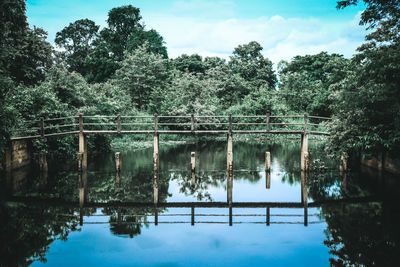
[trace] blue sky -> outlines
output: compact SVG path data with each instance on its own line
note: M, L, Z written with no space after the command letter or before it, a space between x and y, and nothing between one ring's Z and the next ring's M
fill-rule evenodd
M70 23L78 19L89 18L102 27L106 26L107 12L114 7L130 4L140 9L146 29L155 29L164 37L168 51L170 57L176 57L184 53L190 54L197 53L203 56L217 56L229 58L234 48L254 40L259 42L264 48L263 54L276 63L282 60L288 60L297 55L313 54L325 51L332 53L338 53L350 57L355 53L355 49L363 42L366 31L364 27L358 25L360 13L364 6L351 7L344 10L336 10L336 0L230 0L216 1L194 0L156 1L133 0L27 0L27 14L29 23L43 28L49 33L48 40L53 44L56 32L61 30Z

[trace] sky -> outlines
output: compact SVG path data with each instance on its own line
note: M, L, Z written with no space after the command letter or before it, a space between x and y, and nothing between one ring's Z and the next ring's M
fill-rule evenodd
M363 42L366 31L364 26L359 26L360 14L364 7L360 5L351 7L341 10L336 10L336 0L224 0L220 1L202 0L166 0L160 1L134 0L27 0L27 15L29 23L42 28L48 32L48 41L53 44L56 33L76 20L87 18L92 20L102 27L106 26L108 11L112 8L130 4L140 9L142 20L148 30L153 28L162 35L166 43L169 57L174 58L184 54L191 54L196 53L204 56L218 56L228 59L235 47L254 41L259 42L264 49L262 53L276 65L280 60L289 60L297 55L315 54L324 51L341 54L348 58L356 53L356 48Z

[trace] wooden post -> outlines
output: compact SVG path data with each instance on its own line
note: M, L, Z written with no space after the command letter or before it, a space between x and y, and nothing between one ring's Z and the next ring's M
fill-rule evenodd
M228 175L227 188L227 201L230 205L232 203L233 187L233 177L232 172L228 171Z
M86 171L87 169L87 142L86 137L83 132L83 116L81 113L79 116L79 127L80 131L79 136L79 153L82 153L81 167L81 171Z
M271 161L270 152L266 152L265 155L265 170L269 172L271 168Z
M118 113L117 118L117 132L120 133L121 131L121 117Z
M301 139L302 137L301 144L301 170L304 171L308 171L309 166L309 162L308 145L308 134L306 133L304 134L302 134Z
M339 170L340 168L340 173L342 173L347 172L348 168L348 157L346 152L342 152L340 161L340 165Z
M115 155L115 162L116 172L120 173L122 170L122 159L121 154L120 152L116 152Z
M154 137L154 145L153 162L154 180L154 203L157 204L158 202L158 189L159 171L159 138L158 134L155 134Z
M195 172L195 152L191 152L191 172Z
M228 203L232 203L232 198L233 180L233 161L232 142L232 135L230 134L228 135L227 154L227 199Z
M233 169L233 152L232 135L228 135L227 142L227 171L232 171Z
M155 222L155 226L159 225L158 224L158 210L156 206L154 215L155 219L154 217Z
M48 171L48 165L46 157L46 154L42 152L39 155L39 168L41 173L44 173Z
M307 226L308 224L308 173L304 171L302 171L301 174L301 201L304 206L304 226Z
M308 115L306 114L304 114L304 134L307 134L308 128Z
M83 224L83 208L80 208L79 211L79 225L82 226Z
M83 153L79 152L77 155L78 165L78 171L81 172L82 172L82 165L83 157Z
M116 152L115 155L115 160L116 176L116 185L119 186L121 181L122 164L122 157L120 152Z
M304 205L304 226L308 226L308 205Z
M86 196L85 190L87 186L87 172L82 172L84 173L79 173L78 178L79 196L79 201L80 207L81 209L84 205L85 200Z
M153 162L154 182L153 187L154 189L154 204L158 204L159 192L158 188L159 176L159 144L158 125L158 116L156 113L154 116L154 143L153 147L154 147L153 158Z
M270 207L267 207L266 210L266 225L269 226L270 224Z
M229 226L232 226L233 222L232 206L230 204L229 209Z
M117 224L120 225L122 220L121 208L119 207L118 206L117 213Z
M305 171L308 171L309 169L310 163L310 159L309 152L304 152L304 159Z
M158 115L156 114L154 114L154 130L155 134L158 134Z
M195 222L195 213L194 212L195 208L193 207L191 207L191 225L194 226Z
M303 171L301 173L301 203L303 203L303 204L308 202L308 185L307 187L308 179L308 173Z
M269 171L266 171L266 189L270 189L271 179L271 175Z
M116 177L115 181L116 183L116 187L119 187L121 183L121 173L120 172L116 172Z
M268 113L266 117L266 129L269 133L270 129L270 114Z
M41 137L44 137L45 132L44 125L44 119L42 116L40 119L40 123Z
M195 152L191 152L191 186L194 187L196 183L195 172Z

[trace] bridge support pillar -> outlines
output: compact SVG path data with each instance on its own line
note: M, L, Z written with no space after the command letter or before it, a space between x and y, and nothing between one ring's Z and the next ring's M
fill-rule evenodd
M232 139L232 135L230 134L228 135L227 152L227 199L228 203L232 204L232 198L233 180L233 153L232 148L233 150Z
M154 203L157 204L158 202L158 190L159 172L159 136L160 135L156 134L154 136L154 145L153 162L154 180Z
M81 171L85 172L87 169L87 141L86 136L82 133L80 133L79 136L79 152L82 156L81 163L80 167L81 165L80 171Z
M266 152L265 157L265 170L269 172L271 168L271 157L270 152Z
M301 170L304 171L308 171L309 167L309 162L308 143L308 134L306 133L301 135Z

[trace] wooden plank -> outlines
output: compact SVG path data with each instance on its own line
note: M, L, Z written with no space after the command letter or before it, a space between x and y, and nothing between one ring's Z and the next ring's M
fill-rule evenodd
M332 118L319 116L314 116L310 115L307 117L312 118L321 119L328 120L332 120Z

